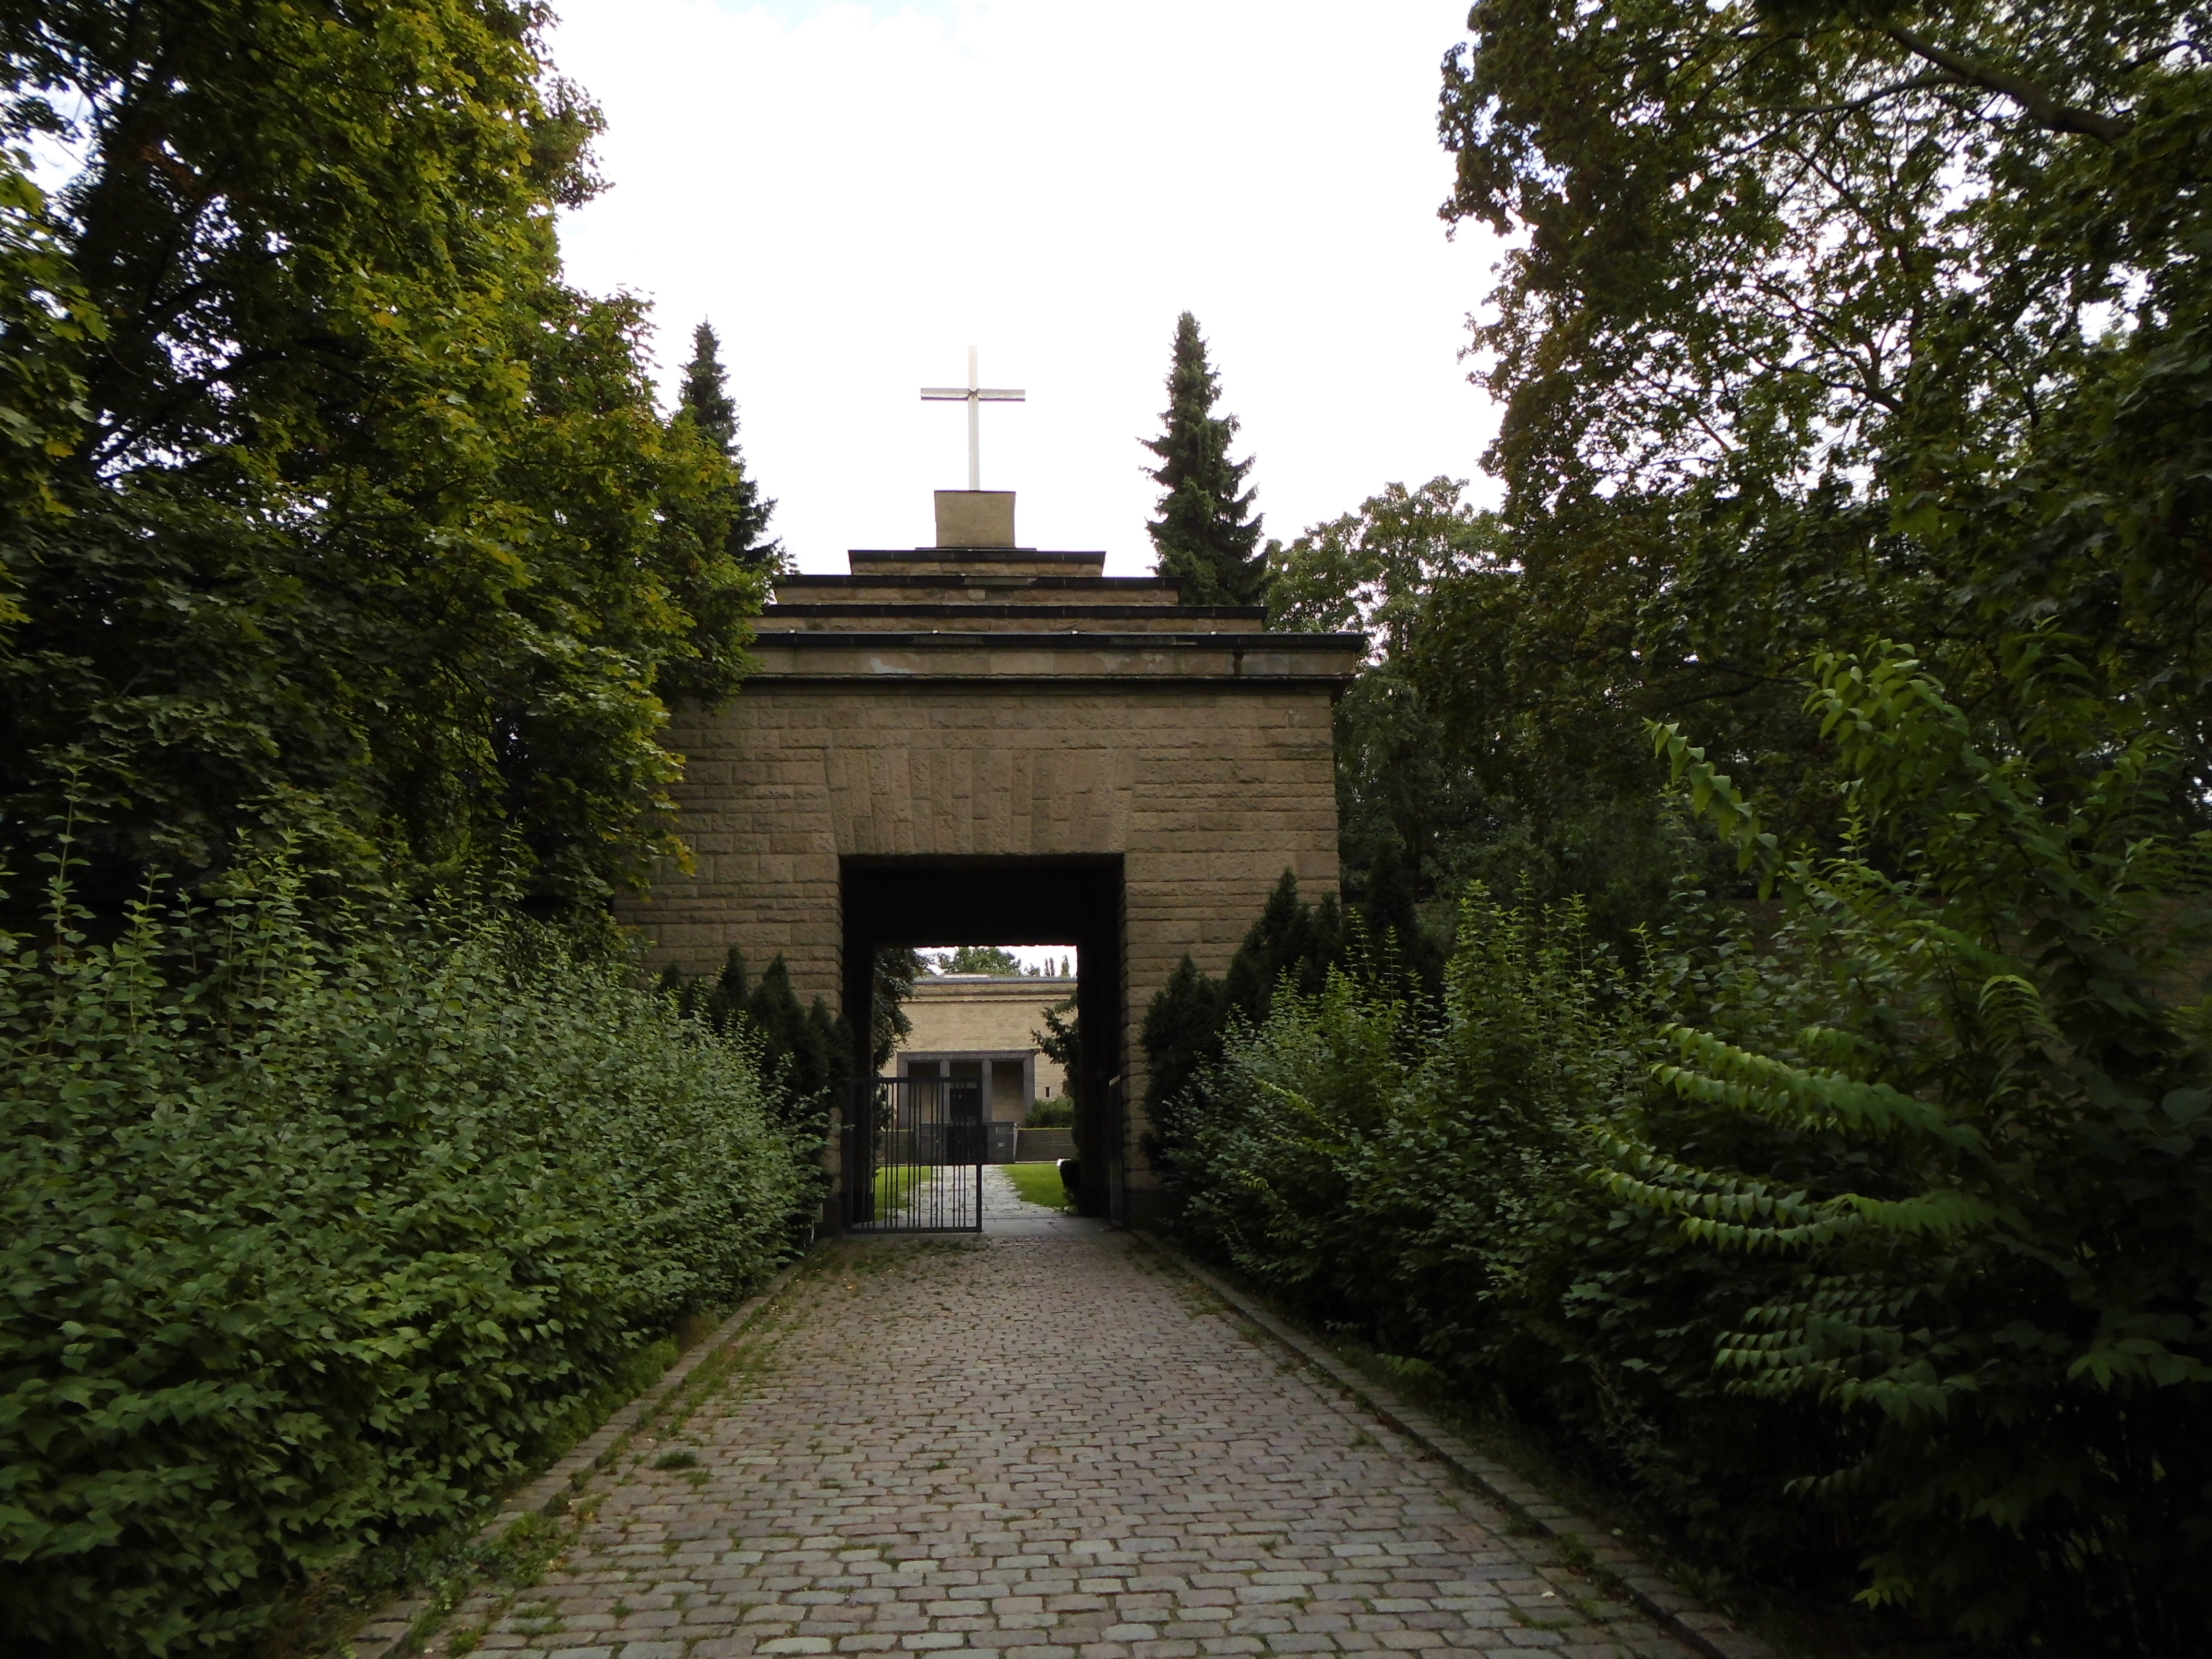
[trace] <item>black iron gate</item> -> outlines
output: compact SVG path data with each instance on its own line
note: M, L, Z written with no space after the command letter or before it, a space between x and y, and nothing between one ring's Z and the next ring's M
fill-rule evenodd
M856 1084L843 1133L845 1224L854 1232L981 1231L982 1171L988 1148L981 1080L918 1077L866 1079Z

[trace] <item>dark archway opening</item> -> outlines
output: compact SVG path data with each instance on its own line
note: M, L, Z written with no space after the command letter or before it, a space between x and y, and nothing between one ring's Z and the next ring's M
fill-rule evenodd
M1081 1173L1080 1211L1086 1215L1111 1216L1121 1188L1123 957L1123 871L1120 856L848 858L841 860L845 1012L860 1042L860 1071L870 1072L866 1034L872 1030L874 955L882 947L1019 944L1047 939L1073 944L1079 952L1077 1000L1081 1039L1081 1074L1075 1085L1075 1139Z

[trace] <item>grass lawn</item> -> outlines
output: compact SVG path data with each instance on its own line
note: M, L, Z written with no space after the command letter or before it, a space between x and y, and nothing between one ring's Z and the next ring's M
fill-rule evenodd
M915 1188L926 1179L929 1171L921 1167L907 1164L878 1168L873 1181L873 1219L887 1219L904 1209L912 1199Z
M1055 1163L1012 1164L1000 1166L1013 1182L1020 1197L1025 1201L1057 1211L1066 1207L1067 1197Z

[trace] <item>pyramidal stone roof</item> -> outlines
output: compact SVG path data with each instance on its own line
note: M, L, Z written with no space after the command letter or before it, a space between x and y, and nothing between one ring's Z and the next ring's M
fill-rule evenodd
M1347 681L1356 672L1366 642L1360 634L1268 633L1264 607L1184 606L1172 579L1105 576L1103 551L1039 550L1014 544L1012 492L938 492L938 545L911 549L852 550L849 575L792 574L779 580L754 642L757 678L1170 678Z

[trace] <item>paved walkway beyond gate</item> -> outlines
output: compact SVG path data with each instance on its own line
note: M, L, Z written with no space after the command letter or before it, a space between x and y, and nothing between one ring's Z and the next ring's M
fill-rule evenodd
M547 1659L738 1659L743 1656L904 1654L985 1649L1008 1659L1205 1659L1220 1656L1363 1652L1686 1656L1686 1650L1621 1607L1598 1601L1540 1539L1506 1536L1504 1517L1279 1351L1250 1340L1192 1282L1121 1233L842 1243L797 1279L720 1387L678 1425L634 1443L592 1486L577 1542L479 1641L477 1650Z

